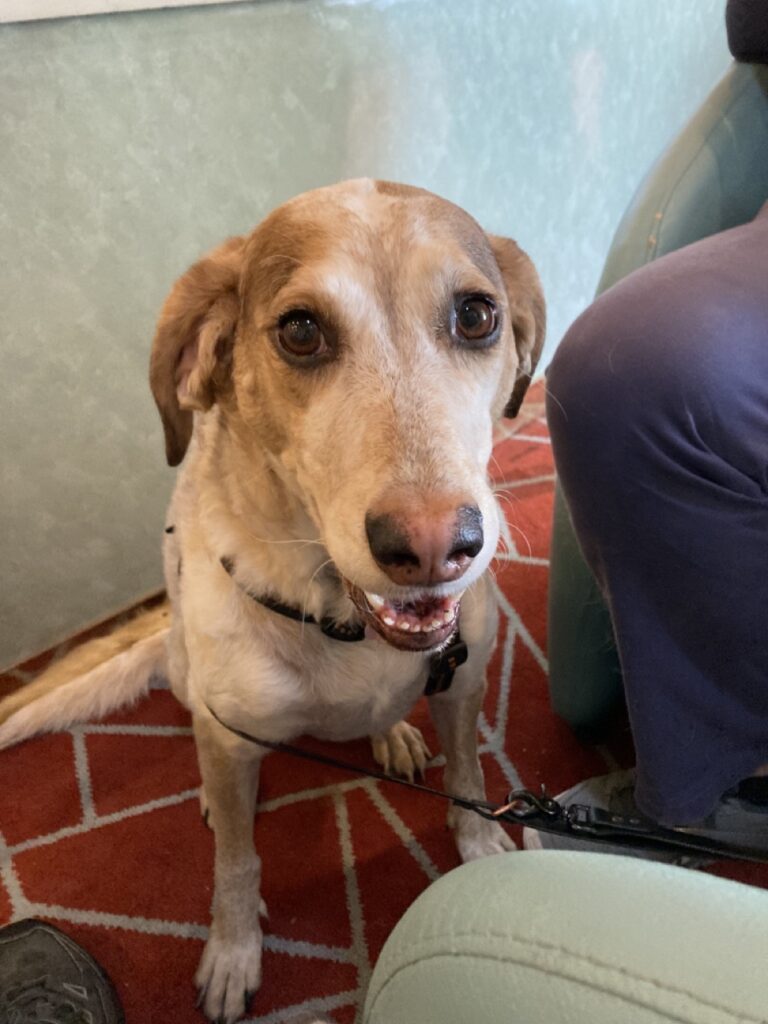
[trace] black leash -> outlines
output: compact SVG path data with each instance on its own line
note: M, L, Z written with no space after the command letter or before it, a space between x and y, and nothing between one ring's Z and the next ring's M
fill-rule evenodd
M729 841L693 827L667 828L639 814L627 816L577 803L564 806L543 791L538 795L525 789L510 792L506 804L495 809L490 816L496 819L526 825L541 831L627 848L646 848L654 850L672 850L682 855L711 858L730 858L768 864L768 847L751 846ZM768 845L768 827L765 841Z
M242 739L275 752L287 754L359 775L363 775L379 781L392 783L447 800L456 805L472 810L482 808L489 813L485 815L491 818L494 807L492 803L476 801L460 797L374 769L365 768L327 755L308 751L288 743L265 740L252 735L224 722L210 706L206 705L207 710L219 724Z
M512 790L503 805L496 805L488 801L473 800L325 755L308 751L288 743L271 741L256 737L223 721L211 707L206 705L208 711L219 724L242 739L275 752L279 752L427 794L475 812L484 818L512 825L523 825L542 831L575 839L629 848L647 848L653 850L671 850L681 855L711 858L731 858L768 864L768 847L753 847L720 839L704 832L688 828L666 828L640 815L624 816L578 803L563 805L543 791L538 795L527 789Z

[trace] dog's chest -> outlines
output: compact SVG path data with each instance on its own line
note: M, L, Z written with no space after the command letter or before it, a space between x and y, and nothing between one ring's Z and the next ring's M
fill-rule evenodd
M321 738L344 739L385 731L406 715L423 691L427 674L427 663L424 658L392 651L376 640L367 640L360 644L342 644L347 650L339 651L336 644L309 669L304 681L309 700L306 729Z
M222 710L230 708L240 726L269 737L286 738L304 733L323 739L341 741L386 731L407 714L423 692L428 672L428 659L423 656L396 651L373 638L355 643L337 641L323 636L316 627L308 634L291 625L281 644L266 644L263 633L248 650L241 648L242 655L228 664L226 693L215 684L208 694Z

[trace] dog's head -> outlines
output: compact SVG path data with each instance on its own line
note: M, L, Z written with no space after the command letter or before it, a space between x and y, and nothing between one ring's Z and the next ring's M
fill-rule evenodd
M423 190L362 179L307 193L278 208L247 237L231 239L191 268L174 286L161 315L151 360L151 386L163 420L169 464L180 463L191 437L193 410L204 412L216 405L235 444L267 453L281 476L301 498L361 614L388 642L400 648L427 650L441 645L454 629L460 594L486 570L498 543L498 513L487 478L494 420L517 413L544 341L544 303L535 267L513 241L487 235L465 211Z

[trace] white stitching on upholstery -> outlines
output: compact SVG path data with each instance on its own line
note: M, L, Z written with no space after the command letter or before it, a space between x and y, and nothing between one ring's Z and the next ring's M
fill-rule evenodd
M607 963L595 957L575 952L562 945L498 932L488 931L451 934L451 940L492 938L517 943L524 947L537 947L543 950L560 953L574 961L593 965L607 972L648 985L662 992L686 997L699 1006L708 1008L727 1015L734 1024L768 1024L768 1017L757 1017L741 1014L735 1016L733 1010L725 1005L703 998L689 990L670 985L652 977L647 977L628 968ZM444 951L417 958L401 965L386 980L375 996L371 1009L388 986L399 973L419 964L442 958L453 957L500 962L511 962L555 977L559 977L607 994L624 1001L664 1013L667 1019L679 1021L683 1024L699 1024L695 1018L678 1016L672 1012L658 1010L651 1002L635 998L585 979L572 977L562 972L526 960L520 955L495 956L491 954ZM437 939L444 941L447 936L443 935L421 936L419 942L428 942Z

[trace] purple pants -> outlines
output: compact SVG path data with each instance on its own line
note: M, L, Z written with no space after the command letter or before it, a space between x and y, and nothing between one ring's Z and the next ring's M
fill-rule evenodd
M603 294L569 329L549 369L547 409L557 469L582 551L604 594L613 621L637 755L636 799L642 811L667 824L693 823L711 811L724 791L768 762L768 216L765 211L755 221L684 248L643 267Z

